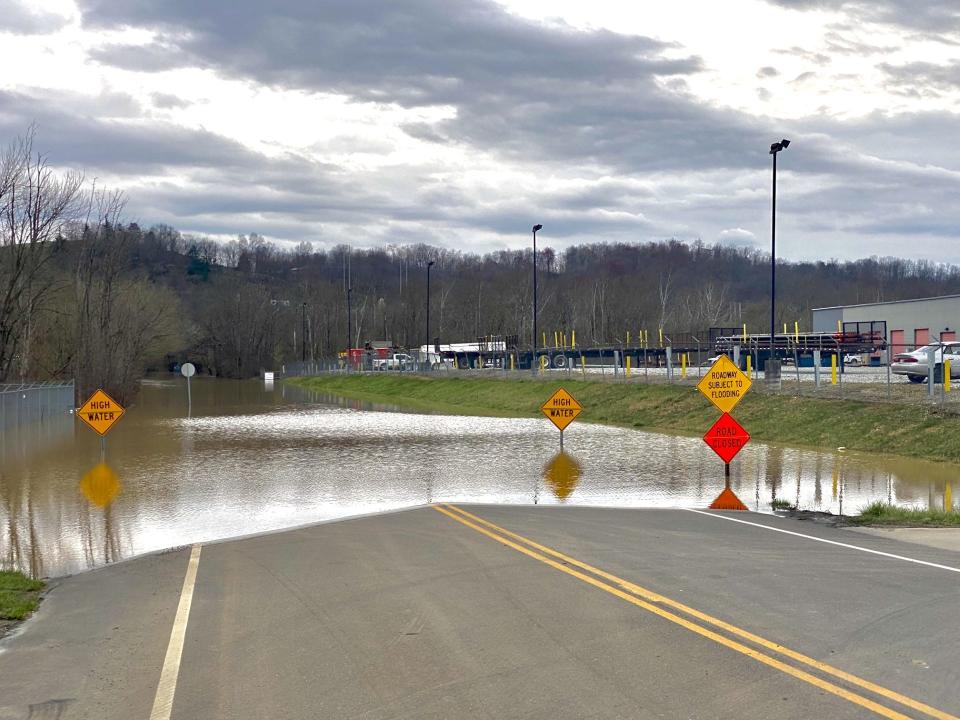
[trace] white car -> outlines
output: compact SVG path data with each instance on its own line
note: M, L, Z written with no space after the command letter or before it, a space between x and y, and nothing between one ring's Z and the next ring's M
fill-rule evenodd
M927 381L929 368L929 351L934 349L934 382L942 382L944 360L949 360L951 365L950 374L951 378L960 377L960 343L926 345L910 352L897 353L893 358L890 365L891 370L894 374L905 375L911 382L920 383Z
M861 355L857 354L845 354L843 358L843 364L847 366L860 366L862 363L862 359Z

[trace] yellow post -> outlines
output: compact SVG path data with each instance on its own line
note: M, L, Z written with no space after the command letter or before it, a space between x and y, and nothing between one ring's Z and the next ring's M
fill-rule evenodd
M515 369L514 356L512 353L510 356L510 370L512 371Z
M659 343L660 347L663 347L663 330L662 328L658 328L659 332Z
M683 353L681 356L681 377L682 379L686 377L687 361L687 353Z
M838 380L837 375L837 355L832 353L831 358L831 384L836 385Z
M585 378L586 371L585 368L585 357L581 355L581 359L582 373Z
M574 349L576 348L576 334L575 330L572 330L571 335L571 348Z
M563 349L566 349L566 331L561 331L560 337L561 339L561 345Z
M542 333L542 343L543 347L547 348L547 343L546 334L544 330Z
M842 333L842 321L840 320L837 321L838 333Z
M631 373L631 356L627 354L626 359L626 364L625 368L626 372L626 377L630 377Z
M626 332L626 345L630 346L630 332L628 329Z
M547 361L547 359L545 355L541 355L543 356L540 356L540 370L541 374L543 373L546 367Z
M644 343L645 347L649 348L649 335L648 330L644 330Z
M746 356L746 374L749 376L752 370L752 357L749 353Z
M953 507L952 498L952 483L950 479L945 479L944 504L944 510L948 512L952 511Z
M785 321L783 324L783 332L786 336L788 332L787 328L787 324Z
M747 326L745 322L743 325L742 343L746 344L747 340Z
M459 369L458 362L456 355L454 356L453 365L455 369Z
M799 326L798 321L795 321L795 342L799 343Z
M943 370L943 386L945 392L951 392L951 383L950 370L951 360L945 360Z

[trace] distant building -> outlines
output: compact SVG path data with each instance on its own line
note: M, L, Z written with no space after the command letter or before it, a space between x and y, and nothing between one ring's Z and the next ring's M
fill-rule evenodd
M885 302L817 308L813 309L813 332L838 332L838 323L869 322L885 322L887 335L893 353L916 348L937 341L947 342L957 340L957 330L960 326L960 295L944 296Z

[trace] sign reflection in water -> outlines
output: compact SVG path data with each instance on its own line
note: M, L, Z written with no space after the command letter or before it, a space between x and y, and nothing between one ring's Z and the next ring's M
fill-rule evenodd
M575 457L566 452L562 451L552 457L546 464L543 471L544 479L556 498L562 502L568 499L576 488L582 473L582 467Z
M706 507L724 487L723 468L700 439L577 423L566 429L581 470L577 481L544 482L544 462L556 453L556 430L541 417L525 419L456 417L390 412L390 408L311 395L280 384L268 392L261 381L243 382L193 379L193 419L184 418L183 386L173 379L147 382L137 402L110 433L109 464L117 478L117 490L103 508L90 498L106 499L109 483L91 485L97 492L85 494L81 480L100 459L99 438L68 415L33 426L9 429L0 434L0 565L18 567L36 576L57 576L158 549L360 514L439 502L531 503L539 487L538 502L631 507ZM773 498L788 499L804 509L836 512L854 512L875 499L941 508L955 467L913 460L792 449L752 443L731 464L731 488L752 510L769 511Z

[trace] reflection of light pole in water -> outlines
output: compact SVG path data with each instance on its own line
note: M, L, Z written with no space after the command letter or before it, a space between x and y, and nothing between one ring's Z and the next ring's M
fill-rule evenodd
M352 306L351 302L352 286L348 285L347 290L347 328L348 332L347 355L347 369L349 369L352 359L352 355L351 350L353 341L352 338Z

